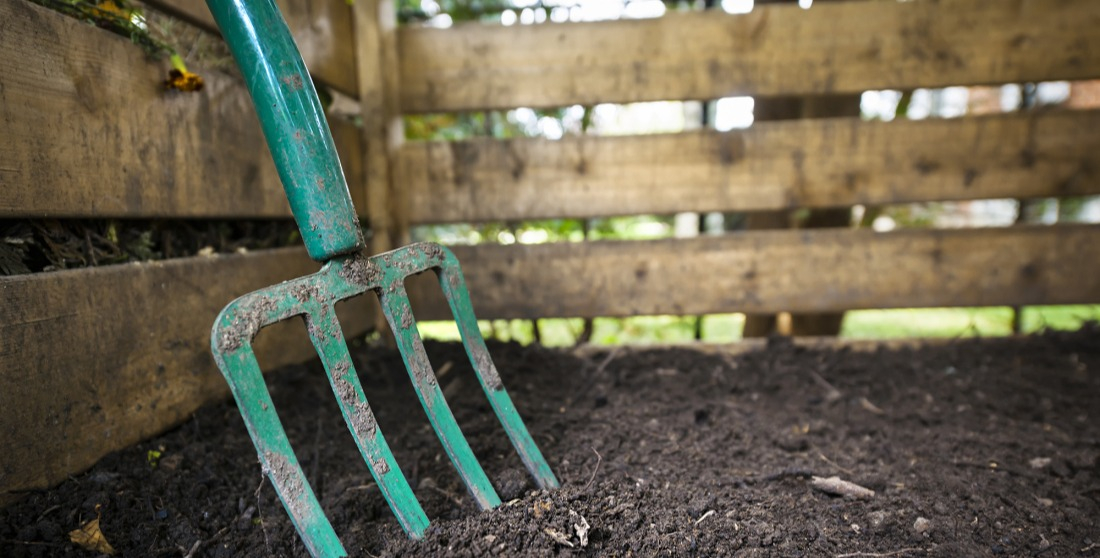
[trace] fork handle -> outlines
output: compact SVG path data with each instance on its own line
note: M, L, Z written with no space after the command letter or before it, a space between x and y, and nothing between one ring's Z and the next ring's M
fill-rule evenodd
M207 0L207 4L245 79L292 211L310 257L318 261L326 261L338 255L362 250L365 245L345 179L325 116L314 86L282 15L273 0Z

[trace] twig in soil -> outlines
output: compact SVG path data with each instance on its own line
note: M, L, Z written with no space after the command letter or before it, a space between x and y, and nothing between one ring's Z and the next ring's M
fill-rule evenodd
M453 361L447 360L438 370L435 374L437 379L441 379L452 369L454 364Z
M849 475L853 474L852 470L841 466L834 461L825 456L824 453L819 450L818 452L821 459L827 463L835 467L841 471Z
M273 552L271 548L269 536L266 527L262 514L260 496L262 488L266 480L266 476L261 473L260 483L254 493L256 504L256 512L258 521L264 536L265 546L269 555L273 555Z
M598 365L593 374L593 376L596 376L603 372L606 368L618 355L622 348L622 346L618 346L613 349L603 361Z
M839 399L843 396L841 392L816 372L809 369L809 373L817 384L826 390L824 398L827 403L832 403Z
M98 266L98 262L95 253L92 243L89 230L85 228L84 233L85 248L87 256L90 261L92 266Z
M881 558L885 557L896 556L903 554L915 552L927 552L927 550L922 548L905 548L897 550L883 553L859 552L840 554L836 555L835 558L844 558L867 557Z
M706 512L694 522L694 525L697 526L703 521L716 513L716 510L709 510Z
M446 497L459 508L463 508L463 502L461 498L456 495L433 484L427 484L426 488L433 490Z
M586 484L582 489L583 492L588 489L594 480L597 473L600 465L602 461L602 457L598 451L592 446L592 451L596 454L597 458L597 462L595 465L589 480Z
M860 397L859 402L861 408L876 415L884 415L885 411L872 403L865 397Z
M1093 543L1079 550L1079 553L1083 553L1091 551L1097 548L1100 548L1100 543Z
M45 510L39 515L35 521L35 523L41 522L48 514L61 508L61 505L55 505L50 507Z
M196 540L192 546L189 551L187 551L183 558L193 558L195 554L201 546L203 542L202 540ZM182 547L180 547L180 548L182 552Z
M836 476L825 478L816 476L812 477L811 486L815 489L825 493L835 495L856 499L869 499L875 497L875 491L869 489L849 481L843 480Z
M375 487L376 485L373 481L365 484L349 487L344 492L350 491L367 490Z

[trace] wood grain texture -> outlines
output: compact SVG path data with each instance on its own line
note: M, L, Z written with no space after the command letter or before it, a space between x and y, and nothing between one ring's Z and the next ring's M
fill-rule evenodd
M791 4L759 6L749 14L731 15L712 12L670 13L657 19L503 27L464 23L449 29L403 28L400 34L402 108L408 112L436 112L681 99L703 100L736 95L855 93L870 90L1092 78L1100 75L1100 4L1094 0L932 0L908 2L843 2L816 4L808 11Z
M18 491L46 488L94 464L101 456L156 434L186 419L201 404L229 393L223 377L215 366L209 348L210 331L217 313L237 295L318 270L302 249L283 249L251 254L185 259L0 278L0 410L0 506L18 497ZM264 370L309 359L314 352L301 321L291 321L260 332L255 347ZM341 323L348 335L364 332L369 325L370 303L363 297L341 308Z
M316 80L349 96L358 97L354 40L352 26L351 8L346 0L275 0L278 5L311 74ZM220 34L209 10L204 0L145 0L147 4L165 13L178 17L209 31Z
M758 97L754 99L753 115L756 123L767 120L769 116L775 120L843 117L856 118L861 116L861 94L830 94L795 98ZM844 312L800 314L787 314L789 330L783 333L794 336L834 336L840 333L844 317ZM800 221L798 228L821 228L850 227L853 212L849 206L825 208L816 208L793 220ZM769 335L773 332L779 332L780 316L746 314L742 334L744 338ZM745 226L752 231L753 221L762 214L749 212L746 217ZM774 219L776 211L763 212L770 219ZM795 212L778 210L793 218ZM701 338L701 319L696 325ZM779 3L791 3L792 0L775 0ZM768 116L763 112L771 112Z
M364 186L366 179L367 171L365 163L362 132L360 127L347 119L331 117L328 122L341 163L345 177L357 215L362 216L367 215L369 208L369 203Z
M397 87L398 83L396 41L396 4L389 0L363 0L354 6L355 37L357 52L361 115L363 123L362 134L363 154L366 170L364 182L359 186L370 205L366 215L372 231L369 243L371 253L377 254L407 243L407 219L399 207L407 207L408 203L395 203L403 198L400 191L394 188L394 175L392 169L396 152L404 139L404 130L398 103Z
M0 218L70 217L179 218L247 217L252 218L289 217L290 212L244 83L217 72L205 73L206 87L199 93L164 92L162 86L168 67L166 62L149 62L140 48L126 39L25 2L5 2L0 9L0 101ZM352 123L333 121L335 137L349 180L363 180L358 136Z
M401 149L398 164L399 182L407 188L412 223L599 217L651 213L666 214L683 211L741 211L991 198L1064 196L1100 193L1100 111L1068 111L946 120L866 122L855 119L825 119L760 123L745 131L611 137L571 137L556 141L534 139L410 142Z
M858 230L764 231L680 240L633 242L621 241L528 245L453 247L466 273L475 311L480 319L619 316L658 314L686 315L731 312L820 312L873 308L1063 304L1100 302L1100 283L1095 280L1100 253L1100 226L1062 226L1025 228L950 230L914 230L886 233ZM409 286L416 295L418 319L449 319L435 289L419 278Z

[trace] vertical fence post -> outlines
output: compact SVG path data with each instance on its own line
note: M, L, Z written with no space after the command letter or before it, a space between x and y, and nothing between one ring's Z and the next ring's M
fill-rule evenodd
M368 240L368 252L373 255L387 251L409 242L408 233L407 203L395 182L394 164L396 151L404 140L404 131L398 99L399 66L396 49L396 37L397 25L395 0L359 0L353 4L355 49L362 121L363 154L365 181L357 187L365 189L366 207L358 210L366 216L372 233ZM394 341L384 315L379 311L373 318L375 328L391 346Z
M394 0L360 0L354 4L355 39L361 112L363 123L364 157L366 169L365 183L367 206L365 213L373 233L369 243L369 251L374 254L386 251L408 242L407 202L401 188L395 182L394 162L396 151L404 140L404 130L401 118L398 89L399 69L396 48L396 6Z

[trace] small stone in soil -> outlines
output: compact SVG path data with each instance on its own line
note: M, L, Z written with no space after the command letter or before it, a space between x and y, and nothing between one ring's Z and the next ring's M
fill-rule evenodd
M913 525L913 529L916 533L921 534L926 534L932 529L932 525L931 521L923 517L918 517L915 521Z
M870 526L874 529L878 529L884 525L888 517L888 513L884 511L875 511L868 514L868 518Z

